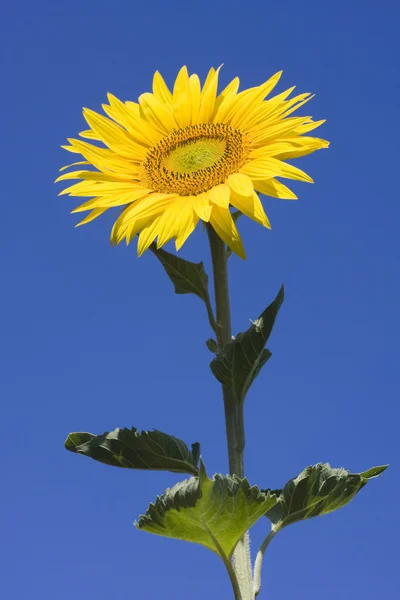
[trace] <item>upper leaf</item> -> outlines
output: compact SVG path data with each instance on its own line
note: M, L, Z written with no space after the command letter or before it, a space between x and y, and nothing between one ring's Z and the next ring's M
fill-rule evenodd
M277 315L284 298L284 290L283 285L276 298L263 312L247 331L240 333L219 351L216 357L210 364L211 370L217 379L232 390L238 402L243 402L249 388L263 366L271 356L270 350L265 349L265 345L271 333Z
M215 475L213 479L208 479L202 461L200 467L200 475L178 483L172 488L166 490L162 496L158 497L155 503L150 505L145 515L140 516L137 527L158 535L179 539L203 545L215 552L230 558L239 540L250 527L276 503L276 497L268 492L261 492L257 486L251 487L247 480L232 476Z
M184 294L191 293L196 295L207 303L209 298L208 291L208 277L205 272L203 262L197 263L193 263L175 255L167 252L162 249L158 249L152 244L151 249L153 253L160 261L173 284L177 294Z
M297 477L289 481L282 490L273 491L278 497L278 503L265 514L272 523L275 530L280 529L292 523L329 513L342 507L352 500L359 491L371 479L380 475L388 466L375 467L361 474L353 474L342 468L331 468L329 464L320 464L309 466Z
M373 467L368 470L364 472L360 473L360 476L364 479L362 480L367 480L378 477L379 476L387 469L389 465L385 465L381 466ZM364 484L365 485L366 481Z
M215 354L219 351L219 347L217 341L212 338L210 338L206 340L206 345L209 350L213 353Z
M128 429L118 429L97 436L93 434L84 432L75 432L70 434L65 442L65 447L72 452L89 456L98 461L109 465L135 469L156 470L165 470L180 473L198 474L198 464L200 453L200 447L198 443L193 443L191 452L184 442L174 437L157 430L139 432L136 428Z

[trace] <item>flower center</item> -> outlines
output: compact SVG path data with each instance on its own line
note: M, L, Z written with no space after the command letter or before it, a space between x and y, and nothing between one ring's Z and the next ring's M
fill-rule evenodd
M189 140L171 150L161 161L162 166L168 171L178 173L191 173L211 167L219 160L223 157L226 147L226 143L223 139L204 137L197 137L199 138Z
M208 190L216 185L224 182L229 175L237 171L243 164L248 153L247 146L240 131L222 123L193 125L177 130L161 139L158 144L149 150L142 164L142 178L144 185L158 192L167 193L176 193L180 195L195 195Z

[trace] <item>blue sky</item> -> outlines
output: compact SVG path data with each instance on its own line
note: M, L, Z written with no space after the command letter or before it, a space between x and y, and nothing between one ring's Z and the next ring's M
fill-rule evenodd
M71 2L56 6L51 2L23 2L3 8L0 36L2 68L2 286L1 396L2 400L1 588L3 597L21 599L110 598L114 594L147 600L231 597L230 584L220 560L206 549L136 531L131 523L159 493L179 479L178 475L114 469L64 451L63 442L70 430L101 432L118 427L158 428L190 442L198 440L209 472L227 472L222 403L218 386L207 366L211 356L204 343L210 334L204 309L198 298L174 296L170 282L150 253L137 260L134 246L111 249L108 239L112 216L75 230L74 200L57 196L59 188L52 183L68 156L59 146L83 129L82 105L99 110L108 90L127 101L150 89L152 73L159 68L170 84L183 63L203 77L209 67L223 63L222 84L239 74L243 87L257 85L282 68L285 72L279 91L291 86L317 94L308 109L314 117L328 119L319 134L332 141L331 149L301 159L300 166L315 178L315 186L294 183L299 202L264 199L273 228L270 232L244 219L239 222L249 259L231 259L230 272L234 331L244 330L286 283L286 299L269 344L274 355L252 388L246 403L246 473L251 483L276 489L308 465L324 460L355 472L390 461L391 469L367 486L352 504L337 513L288 528L276 537L267 553L261 598L287 599L337 599L395 597L398 586L398 445L399 235L400 206L396 186L398 143L398 6L393 2L234 2ZM199 227L181 253L186 259L204 260L210 272L206 238ZM268 527L262 521L254 529L252 549L255 553Z

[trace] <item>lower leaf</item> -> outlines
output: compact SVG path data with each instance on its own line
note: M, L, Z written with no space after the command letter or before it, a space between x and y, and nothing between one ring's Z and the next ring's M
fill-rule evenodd
M218 474L209 480L203 464L200 460L200 475L178 483L157 499L139 519L135 525L140 529L163 536L200 544L221 555L230 558L239 540L253 524L276 504L277 498L269 492L263 492L256 486L251 487L247 479L241 479L236 476L225 476Z

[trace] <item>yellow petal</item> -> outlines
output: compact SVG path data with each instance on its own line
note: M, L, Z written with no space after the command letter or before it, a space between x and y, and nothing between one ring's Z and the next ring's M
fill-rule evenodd
M281 71L277 73L261 86L254 88L251 94L247 95L237 107L231 117L230 121L231 127L237 127L244 130L248 124L252 119L258 108L262 106L262 101L266 96L275 86L279 80L283 72Z
M298 128L309 122L310 117L293 117L282 120L278 120L273 122L268 122L259 125L257 131L255 127L249 134L251 140L252 146L258 146L265 145L272 142L275 138L281 138L287 136L290 132L290 138Z
M251 196L253 192L253 185L251 180L248 176L243 173L234 173L228 177L227 183L228 183L231 190L242 196Z
M98 141L101 141L101 138L94 132L90 129L88 130L86 130L79 133L79 136L86 139L90 139Z
M81 170L69 172L59 176L55 181L55 183L65 180L74 179L79 179L88 180L99 181L120 182L118 181L133 182L132 179L133 178L126 175L112 174L105 174L101 172L97 171L84 171ZM86 160L84 164L88 164Z
M179 223L177 227L175 239L175 245L177 251L179 250L196 227L199 220L198 216L194 210L194 198L188 198L184 203L180 211L179 219Z
M108 209L97 209L99 208L92 210L85 218L75 225L75 227L79 227L80 226L88 223L92 221L98 217L106 211Z
M247 100L246 99L251 97L251 96L259 87L254 87L243 90L235 95L233 99L234 101L229 103L229 107L226 107L223 111L222 109L225 105L225 101L219 112L220 118L223 122L230 122L233 115Z
M98 181L84 180L67 188L60 193L60 195L68 194L74 196L83 197L87 197L99 195L116 194L135 193L145 188L140 182L135 183L115 181L103 181L105 182Z
M72 147L66 147L67 150L79 153L91 163L96 168L103 172L111 171L130 174L138 169L133 164L109 149L101 148L80 140L69 138L68 140Z
M122 213L121 217L118 218L114 225L112 229L111 236L111 243L118 245L124 238L128 245L132 240L138 233L140 231L149 226L154 220L158 218L157 216L150 217L146 217L142 219L138 219L127 222L126 220L121 219L124 213Z
M255 180L260 179L269 179L279 175L279 174L275 165L271 165L266 163L266 159L262 160L258 159L256 160L252 160L247 162L240 168L240 172L247 175L253 182L253 187Z
M283 138L250 151L248 157L250 159L259 159L274 157L282 159L299 157L305 155L322 148L326 148L330 145L328 141L317 138L296 136L291 138Z
M229 209L224 208L214 205L211 212L210 223L218 235L232 251L236 253L241 258L245 259L245 251L238 231L230 213Z
M131 204L137 201L151 193L151 190L143 188L138 190L135 192L110 194L106 196L99 196L94 198L75 208L72 213L82 212L94 208L109 208Z
M128 207L124 211L117 220L117 226L124 222L129 223L137 219L145 219L149 218L152 222L152 217L157 216L165 210L176 200L177 196L173 194L151 193Z
M285 151L293 150L297 145L291 141L287 141L284 139L272 143L264 145L250 151L248 155L248 160L262 159L266 159L270 157Z
M251 197L245 197L233 192L232 191L230 203L245 215L264 226L270 229L271 228L270 223L265 213L261 202L256 192L253 192Z
M209 193L203 193L194 197L194 202L193 206L196 213L204 222L209 222L211 214L212 207L209 201Z
M137 252L139 257L146 251L155 239L157 235L158 226L160 218L161 217L157 217L151 224L143 228L139 235L138 241Z
M93 182L87 181L81 181L68 187L63 190L58 194L60 196L65 195L76 196L85 196L85 191L89 188L93 188ZM88 196L97 195L94 193L89 193Z
M176 248L178 251L195 228L198 222L199 218L194 209L194 197L180 197L162 214L158 223L157 234L158 232L157 247L159 248L166 244L168 241L174 237L176 241Z
M280 151L275 153L275 157L283 160L302 157L314 152L320 149L328 148L330 144L328 141L316 138L297 138L297 144L293 145L291 149L287 148L285 150L281 149Z
M215 104L215 111L217 111L224 101L231 96L236 96L240 83L239 77L236 77L227 85L221 93L217 96ZM215 117L218 114L216 113Z
M63 167L59 169L60 172L65 170L71 167L72 167L80 165L86 165L91 164L87 161L79 161L72 163Z
M179 127L185 127L191 124L192 117L191 108L191 88L187 68L185 65L179 72L174 85L173 98L173 103L174 115Z
M214 69L210 69L208 76L202 90L201 95L200 107L198 119L198 123L207 123L211 121L213 116L215 105L217 91L218 85L218 79L220 67L215 71Z
M174 201L163 213L161 216L158 228L157 248L160 248L173 238L177 233L177 227L180 211L183 210L183 206L182 199L180 198Z
M256 99L255 105L253 108L251 117L248 121L257 121L259 120L258 116L262 110L264 105L268 104L268 102L274 102L274 98L268 101L260 101L260 92L262 96L263 86L258 86L256 87L250 88L239 93L230 107L223 120L228 123L239 113L244 116L246 115L246 107ZM248 123L246 128L251 127Z
M172 100L173 96L160 73L156 71L153 78L153 94L157 97L159 101L163 102L172 107Z
M287 102L285 110L282 114L282 118L285 118L297 110L302 106L308 102L315 97L315 94L303 94L293 98Z
M255 189L259 192L267 196L270 196L275 198L284 199L296 200L297 196L286 186L278 180L271 178L273 179L259 180L255 180L254 183Z
M290 100L285 100L295 88L295 85L282 93L262 103L261 107L252 120L248 124L249 131L256 133L255 132L267 124L270 124L274 121L279 121L286 117L295 110L312 98L313 96L308 93L298 95ZM291 110L290 107L294 107Z
M217 98L215 104L215 113L213 119L214 123L220 122L224 122L226 116L229 112L231 108L237 100L237 94L240 82L238 77L231 81L228 85L221 93Z
M194 74L189 77L190 88L192 111L192 122L193 124L197 123L200 108L201 88L200 81L198 75Z
M209 197L211 202L220 206L224 208L228 208L229 206L230 195L231 191L229 185L224 183L213 187L209 192Z
M138 103L137 102L127 101L126 100L125 105L132 116L137 118L140 117L140 107Z
M62 148L72 153L80 153L80 151L73 146L71 145L69 146L65 145L61 145L61 149ZM67 140L71 142L71 139ZM72 164L77 164L75 163L74 163Z
M140 109L145 120L165 135L170 133L177 127L176 122L169 110L166 104L159 101L156 96L150 93L144 93L139 98Z
M272 76L261 86L259 87L262 87L264 92L264 98L273 90L279 81L282 75L283 71L281 70L276 73Z
M140 117L140 108L138 104L134 110L108 92L107 97L110 105L103 104L102 107L107 115L125 127L134 141L146 147L154 145L158 142L161 137L160 132L148 122Z
M310 132L311 131L315 129L327 121L324 119L319 121L308 123L303 124L305 125L301 125L295 129L295 133L298 133L299 135Z
M119 154L131 160L144 160L147 151L147 148L135 142L130 138L128 133L118 125L107 118L89 109L84 109L83 114L90 127L98 134L103 142L110 148Z
M306 182L313 183L313 179L303 171L294 166L271 157L267 158L254 160L247 163L241 168L241 172L245 173L252 179L268 179L277 176Z

